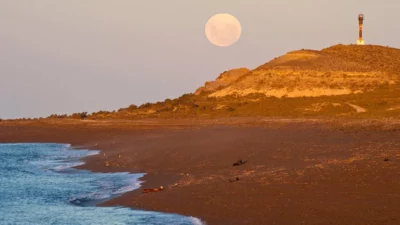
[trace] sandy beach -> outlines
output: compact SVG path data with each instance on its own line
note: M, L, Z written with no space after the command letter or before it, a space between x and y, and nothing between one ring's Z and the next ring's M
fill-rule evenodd
M95 121L55 120L10 122L6 121L0 122L0 142L37 142L70 143L75 148L95 149L101 150L101 154L84 159L86 164L78 168L101 172L127 171L134 173L146 173L141 189L131 192L107 202L102 205L118 205L147 210L181 214L199 218L210 225L239 224L315 225L319 224L350 225L381 225L400 224L400 128L399 121L340 121L250 118L228 118L211 120L189 120ZM141 194L142 188L153 188L162 185L167 189L161 193ZM248 162L240 166L232 166L239 158Z

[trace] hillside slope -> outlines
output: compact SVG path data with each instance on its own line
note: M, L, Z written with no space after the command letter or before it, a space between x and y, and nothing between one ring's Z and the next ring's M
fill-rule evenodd
M102 111L90 114L84 113L76 113L71 116L65 115L52 115L51 118L63 118L70 117L80 119L124 119L157 118L208 117L251 116L290 117L319 117L384 118L400 118L400 49L371 45L358 46L354 45L336 45L322 50L304 50L293 51L272 60L252 70L244 68L235 69L221 73L215 81L207 82L194 93L185 94L175 99L168 99L162 102L148 103L138 106L134 105L111 112Z
M398 49L369 45L362 46L352 45L336 45L319 51L311 50L302 50L290 52L267 63L262 65L243 76L238 80L230 85L209 95L211 97L221 97L230 95L241 96L245 96L249 94L259 93L268 96L282 97L325 96L340 95L372 91L382 86L398 83L400 79L400 50Z
M250 72L250 70L246 68L241 68L237 69L234 69L227 71L222 72L220 75L215 81L207 82L206 82L204 86L197 89L195 93L195 95L201 95L199 94L214 92L228 86L242 76L249 72Z

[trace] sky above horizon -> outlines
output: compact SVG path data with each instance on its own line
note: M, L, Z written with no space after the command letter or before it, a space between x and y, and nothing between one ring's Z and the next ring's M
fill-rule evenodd
M317 50L337 44L355 44L358 36L358 13L365 14L363 35L366 43L400 48L400 32L398 28L400 1L396 0L377 1L373 0L285 0L175 0L161 1L149 0L145 1L127 0L64 0L60 1L48 0L0 0L0 118L45 117L53 113L60 114L85 111L114 110L133 104L139 105L143 103L161 101L167 98L176 98L185 93L192 93L207 81L215 79L222 71L234 68L246 67L252 69L290 51L304 48ZM216 47L207 40L204 32L205 24L210 17L218 13L228 13L238 18L242 26L242 35L238 42L228 47Z

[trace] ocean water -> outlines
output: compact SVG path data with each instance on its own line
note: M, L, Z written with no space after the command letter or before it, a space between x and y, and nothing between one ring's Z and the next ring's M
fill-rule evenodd
M165 225L169 224L178 225L202 224L200 220L192 217L187 217L174 214L168 214L135 210L123 207L97 207L94 205L140 187L138 179L144 174L114 173L93 173L89 171L75 169L71 167L81 164L80 159L85 156L98 153L97 151L79 150L72 150L69 145L53 144L0 144L0 225L13 225L37 225L43 224L60 225L123 225L127 224L138 225Z

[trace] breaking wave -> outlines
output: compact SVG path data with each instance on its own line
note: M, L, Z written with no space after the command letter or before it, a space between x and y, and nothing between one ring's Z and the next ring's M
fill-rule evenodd
M10 224L23 225L28 221L32 224L88 225L97 224L155 225L156 224L193 225L204 224L200 219L172 214L134 210L122 207L96 207L97 204L140 187L141 181L138 180L145 174L115 173L95 173L85 170L76 170L75 166L82 165L81 158L98 153L98 151L80 150L73 150L70 145L50 144L0 144L0 154L3 158L0 162L0 215L0 221Z

